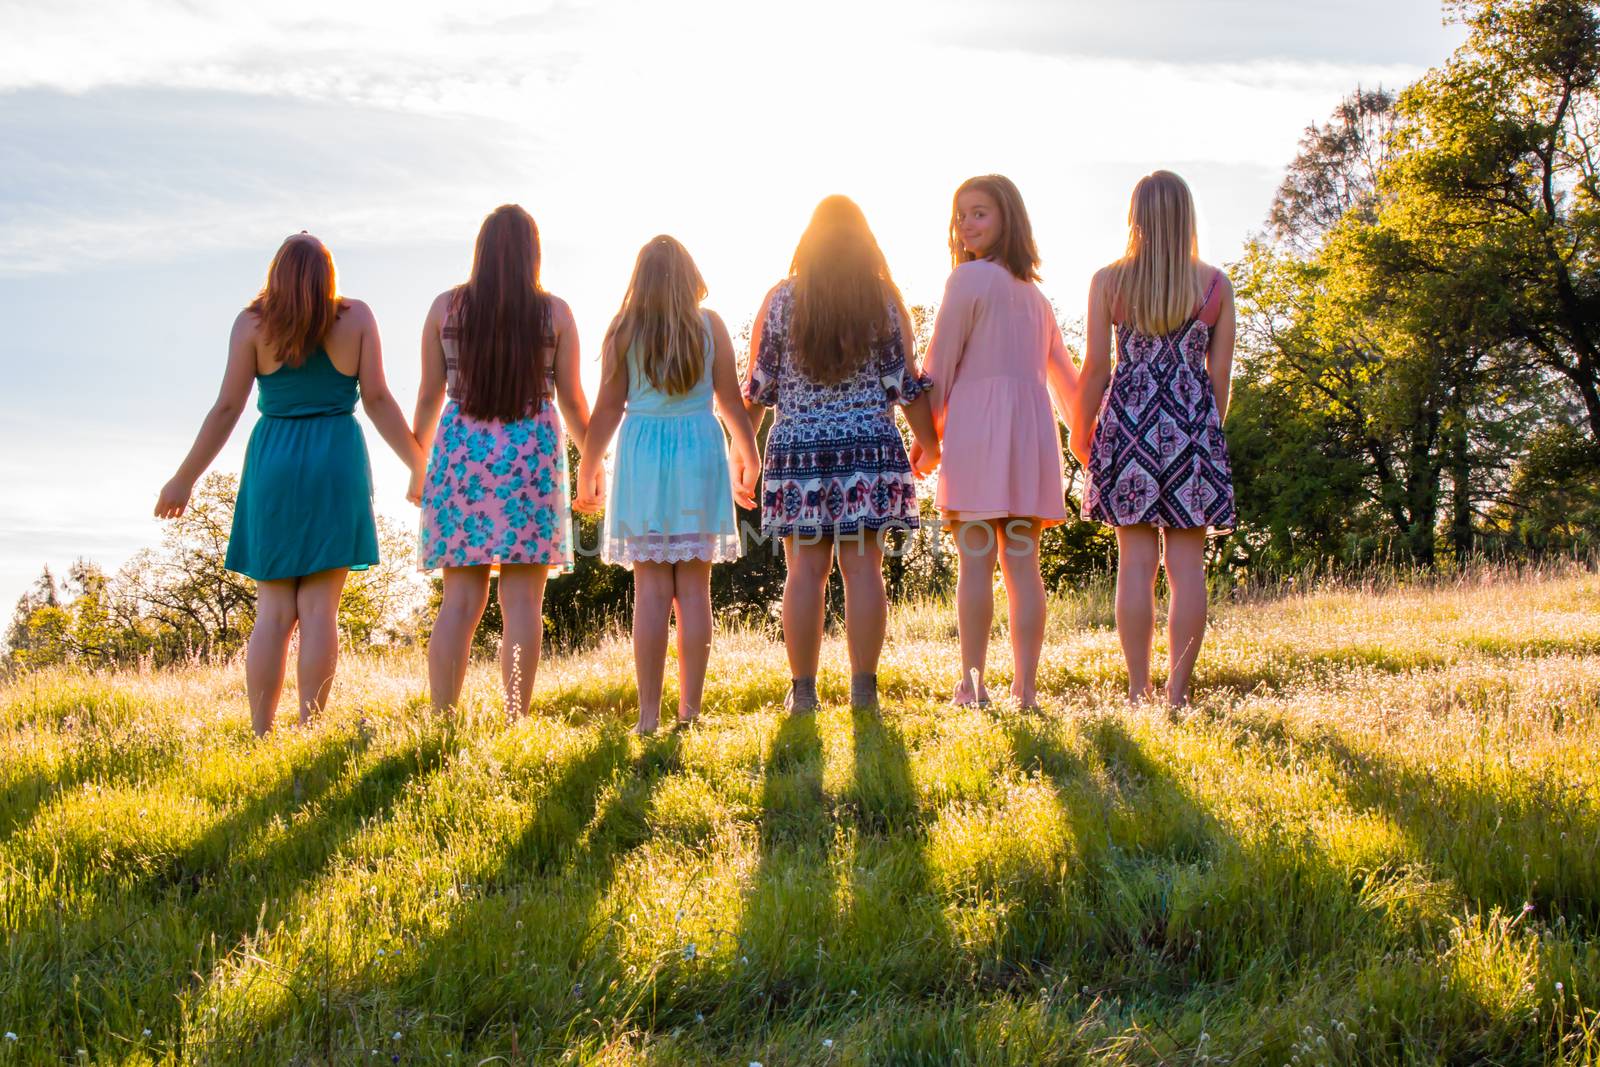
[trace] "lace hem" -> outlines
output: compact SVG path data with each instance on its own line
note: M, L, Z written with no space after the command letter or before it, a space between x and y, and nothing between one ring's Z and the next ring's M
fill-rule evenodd
M655 534L607 539L602 549L602 558L609 563L626 566L636 562L675 563L696 560L714 563L733 562L743 555L738 533L697 534Z

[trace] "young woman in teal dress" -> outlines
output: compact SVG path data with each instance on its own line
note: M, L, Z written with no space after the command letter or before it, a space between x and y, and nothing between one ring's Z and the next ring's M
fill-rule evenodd
M353 415L357 399L386 442L414 472L422 468L423 455L385 381L377 324L367 304L340 295L332 254L317 238L303 233L287 238L272 260L265 287L234 322L220 393L176 475L161 489L154 514L167 519L183 514L195 483L226 443L257 382L260 415L246 451L225 566L257 580L257 612L246 655L246 682L254 729L260 735L272 727L283 683L290 637L298 627L300 644L297 672L301 724L326 704L337 664L339 602L346 575L378 563L370 464L361 430Z
M706 295L705 283L685 247L665 234L652 239L639 253L627 294L604 339L600 385L578 481L579 508L598 508L604 495L603 453L621 423L604 528L602 558L634 570L633 638L640 709L637 731L644 735L658 728L669 621L676 613L679 660L679 724L689 724L699 715L712 635L711 565L739 558L740 541L734 502L752 508L759 464L753 432L744 411L731 340L721 317L699 305ZM735 462L732 477L722 425L729 429Z

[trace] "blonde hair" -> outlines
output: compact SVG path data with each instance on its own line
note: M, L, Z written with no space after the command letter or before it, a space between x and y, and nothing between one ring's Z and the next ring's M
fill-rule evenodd
M842 382L865 366L872 357L873 347L887 342L897 328L896 315L906 324L911 321L883 254L859 206L843 195L832 195L819 202L793 256L789 274L793 280L791 334L796 367L808 380L827 385Z
M1114 301L1117 317L1149 337L1173 332L1191 317L1203 293L1197 271L1198 251L1194 203L1189 187L1175 172L1158 170L1140 179L1133 190L1129 211L1129 234L1126 254L1113 265Z
M699 383L705 369L704 327L698 307L708 293L703 278L685 247L672 236L658 234L640 250L623 302L607 333L606 340L626 347L614 354L621 361L636 343L640 349L640 371L654 387L671 396L687 394Z

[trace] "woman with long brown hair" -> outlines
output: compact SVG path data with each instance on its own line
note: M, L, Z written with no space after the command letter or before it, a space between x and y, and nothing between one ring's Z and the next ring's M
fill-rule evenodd
M1072 437L1074 451L1089 473L1082 516L1114 526L1119 547L1115 619L1129 671L1129 697L1137 702L1152 696L1151 669L1156 574L1164 567L1169 583L1169 666L1164 695L1171 705L1183 706L1206 627L1207 599L1204 565L1208 533L1228 532L1236 523L1231 467L1221 425L1227 413L1235 330L1232 288L1224 272L1199 259L1194 202L1186 182L1170 171L1158 170L1137 182L1130 201L1126 255L1096 273L1090 287L1082 393Z
M377 324L367 304L340 294L332 254L316 237L303 233L287 238L273 258L263 290L234 321L221 391L179 470L161 491L154 514L168 519L184 513L195 482L221 450L258 382L260 419L251 434L235 506L225 567L257 580L257 612L246 655L246 682L254 729L260 735L271 729L283 683L290 637L298 627L300 640L297 674L301 724L326 704L338 660L338 603L347 574L378 563L370 465L362 433L352 414L357 398L387 443L417 473L424 459L385 381Z
M759 426L767 406L778 410L766 444L762 499L762 532L783 539L787 569L781 621L793 681L785 705L794 712L817 708L816 674L823 629L826 585L836 553L844 583L853 706L877 706L876 670L884 638L887 605L882 570L883 530L917 528L919 519L913 471L891 411L901 404L930 471L940 458L923 379L916 370L913 327L884 257L858 205L844 196L829 196L818 205L794 253L789 275L769 292L755 320L744 397L754 426Z
M464 681L472 637L486 607L492 566L499 566L499 598L503 621L500 669L509 710L526 715L542 647L542 602L547 575L573 569L564 424L581 453L589 417L579 375L579 347L575 321L566 303L540 286L541 252L537 225L520 205L504 205L491 212L479 229L469 281L440 294L431 305L423 330L421 383L414 422L416 441L429 455L426 472L413 487L422 497L420 559L422 570L443 569L443 598L428 648L430 691L434 708L443 711L457 704Z

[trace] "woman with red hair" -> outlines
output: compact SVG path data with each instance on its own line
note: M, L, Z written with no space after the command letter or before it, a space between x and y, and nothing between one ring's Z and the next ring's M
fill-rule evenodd
M259 420L251 434L237 496L225 567L257 580L257 612L246 656L247 690L255 733L264 734L273 724L285 674L289 639L298 627L300 638L297 678L302 725L327 702L338 657L338 605L347 574L378 563L370 465L361 429L352 415L358 398L384 439L415 473L424 457L385 381L377 323L366 303L340 295L332 253L316 238L303 232L286 239L273 258L264 289L235 319L220 393L176 475L161 489L155 515L171 519L183 514L197 479L220 452L248 401L252 383L259 383Z

